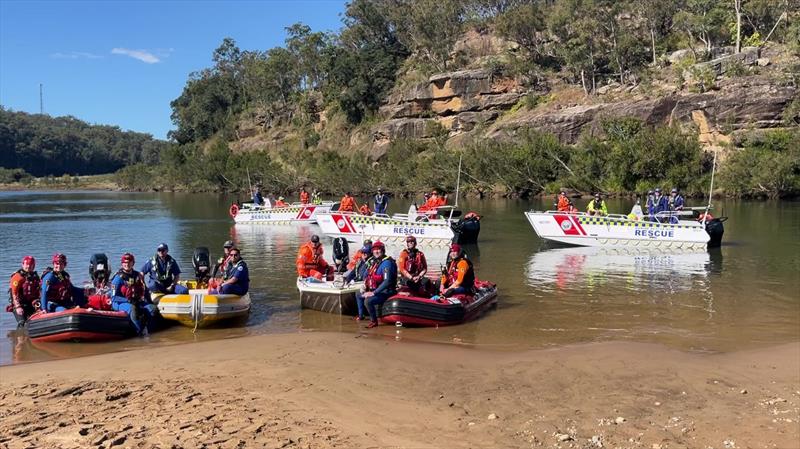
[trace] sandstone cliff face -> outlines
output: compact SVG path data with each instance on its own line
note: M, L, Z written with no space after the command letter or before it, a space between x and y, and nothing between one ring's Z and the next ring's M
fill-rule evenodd
M494 76L489 70L478 69L439 74L430 77L428 81L397 92L391 95L380 109L379 114L386 119L372 130L372 156L376 158L381 156L390 142L399 139L422 139L434 137L444 129L451 137L466 132L472 131L478 124L491 123L504 111L513 107L525 93L523 88L512 79Z
M662 97L651 99L635 91L625 94L623 99L606 100L602 97L593 98L593 103L568 106L542 106L530 111L508 112L527 92L513 80L495 77L486 70L470 70L434 75L427 82L392 95L380 111L385 120L372 129L372 157L377 158L381 156L390 142L399 139L423 139L433 137L444 129L450 138L475 131L477 124L483 124L479 131L487 138L511 138L523 129L532 129L554 133L564 143L575 144L583 133L598 134L603 121L610 118L635 117L650 125L661 125L674 123L694 125L700 133L701 144L717 146L728 141L727 133L748 129L781 127L783 111L798 94L797 87L777 84L775 79L768 76L751 76L723 80L718 83L718 89L703 93L680 92L676 89ZM505 113L503 120L496 120Z
M764 77L749 77L723 82L718 90L700 94L676 93L657 99L635 99L590 105L581 105L554 110L537 110L524 112L492 128L486 136L496 137L512 136L522 128L531 128L555 133L563 143L575 143L583 132L598 133L604 119L623 117L635 117L650 125L694 122L702 133L717 133L754 128L781 127L783 111L797 94L796 87L775 85L774 80Z

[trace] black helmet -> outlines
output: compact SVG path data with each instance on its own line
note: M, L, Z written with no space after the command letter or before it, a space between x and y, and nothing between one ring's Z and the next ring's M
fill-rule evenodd
M233 247L234 246L234 242L230 240L228 240L223 244L223 248L229 249Z
M317 244L315 243L319 243L320 240L318 235L314 234L316 235L312 235L310 239L311 242Z

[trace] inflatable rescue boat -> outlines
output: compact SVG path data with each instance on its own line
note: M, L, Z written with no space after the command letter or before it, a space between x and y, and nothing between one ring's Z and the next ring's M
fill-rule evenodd
M48 313L38 312L30 317L26 324L28 335L33 342L92 341L105 341L122 339L135 335L135 330L126 312L75 308L64 311Z
M189 288L189 294L153 295L152 300L157 305L160 315L167 320L171 320L190 327L207 327L225 321L244 318L249 315L251 307L251 301L249 293L242 296L230 294L210 294L207 287L199 288L195 281L187 281L183 284Z
M459 324L473 320L477 318L497 303L497 289L495 284L483 281L476 281L474 295L457 295L447 298L432 299L427 297L414 296L411 292L401 291L387 300L381 307L380 321L386 324L400 324L411 327L417 326L422 327L444 326Z

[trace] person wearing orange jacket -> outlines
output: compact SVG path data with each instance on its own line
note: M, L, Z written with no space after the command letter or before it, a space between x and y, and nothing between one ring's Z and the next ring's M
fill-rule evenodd
M366 203L359 207L359 214L368 216L372 214L372 213L368 205Z
M22 327L30 316L34 314L39 308L41 283L39 275L35 270L35 259L31 256L26 256L22 259L21 268L12 275L10 282L10 287L11 303L8 311L12 312L17 321L18 327Z
M274 207L285 207L289 206L289 204L285 202L285 198L283 196L279 196L275 203Z
M339 212L356 212L357 209L355 199L352 197L350 192L346 192L345 196L341 199L339 207Z
M449 297L458 294L471 294L474 289L475 276L472 262L467 257L460 245L454 243L451 245L446 269L442 274L440 289L440 296L445 297Z
M319 280L325 278L328 280L333 280L334 274L334 267L328 264L323 257L323 248L317 235L312 235L310 241L300 247L296 261L296 265L298 276L305 278L312 277Z
M406 240L407 248L402 250L398 259L398 269L400 277L400 283L406 286L413 292L427 296L431 282L426 276L428 268L426 259L424 253L417 248L417 241L416 237L412 235L407 235Z
M308 204L309 202L309 194L306 190L305 187L302 187L299 196L300 203L304 204Z
M569 210L570 201L567 196L565 191L561 190L557 198L557 211L562 212L568 212Z

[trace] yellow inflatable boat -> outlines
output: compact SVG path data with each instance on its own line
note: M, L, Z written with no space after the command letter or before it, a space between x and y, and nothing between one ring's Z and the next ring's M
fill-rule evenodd
M208 288L193 281L180 282L189 289L189 294L170 294L153 296L152 300L156 304L161 315L164 319L176 321L184 325L197 328L206 327L224 321L248 316L251 308L251 301L249 293L242 296L227 294L208 294Z

